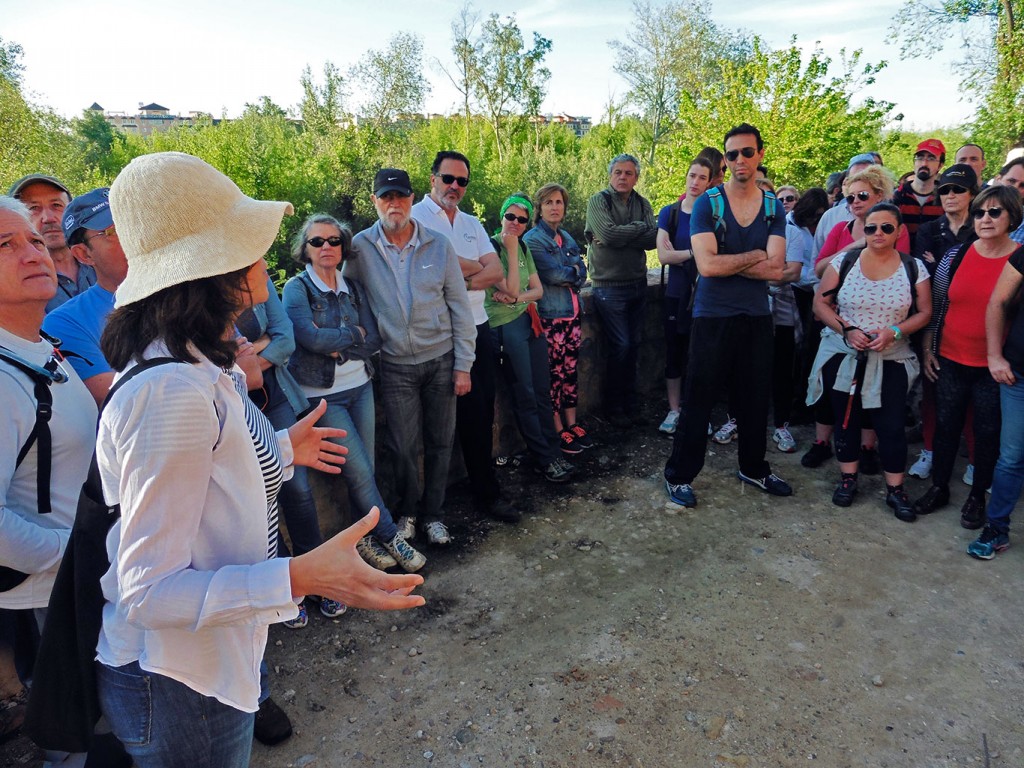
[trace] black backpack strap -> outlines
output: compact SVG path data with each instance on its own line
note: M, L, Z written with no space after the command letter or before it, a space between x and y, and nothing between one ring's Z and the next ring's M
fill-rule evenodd
M840 266L838 282L835 288L829 291L823 292L822 296L828 298L835 296L836 298L839 292L842 287L845 280L853 266L859 258L864 249L860 248L847 251L844 256Z

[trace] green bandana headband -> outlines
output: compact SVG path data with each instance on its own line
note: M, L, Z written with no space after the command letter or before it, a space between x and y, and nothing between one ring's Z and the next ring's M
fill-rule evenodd
M504 215L511 206L515 205L523 207L527 211L528 218L532 219L533 217L534 211L532 203L526 198L516 195L511 195L503 204L500 211L500 217L504 217Z

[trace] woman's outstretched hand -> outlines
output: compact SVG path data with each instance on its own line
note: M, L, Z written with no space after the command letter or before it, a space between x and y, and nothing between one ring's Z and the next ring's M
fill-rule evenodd
M338 428L316 427L316 423L322 416L328 406L322 398L318 405L308 414L288 429L294 455L293 464L310 467L327 473L338 474L342 471L340 465L345 462L344 455L348 452L345 447L333 442L328 438L342 438L346 436L346 431Z
M357 542L372 531L379 519L379 510L374 506L367 515L309 553L290 559L290 571L293 596L318 595L342 602L352 607L376 610L397 610L422 606L426 603L422 596L409 594L423 582L423 577L415 574L389 574L378 570L365 563L355 549Z

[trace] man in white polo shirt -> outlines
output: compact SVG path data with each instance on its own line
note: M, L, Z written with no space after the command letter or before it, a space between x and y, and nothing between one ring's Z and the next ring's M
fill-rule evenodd
M430 193L412 207L412 216L418 223L447 237L458 256L477 330L476 357L471 370L472 387L469 393L458 398L456 428L475 501L482 512L495 519L517 523L521 514L501 493L492 462L492 433L496 380L495 355L484 304L485 290L503 278L503 272L500 261L480 220L458 209L470 180L470 162L463 154L453 151L439 151L432 165Z

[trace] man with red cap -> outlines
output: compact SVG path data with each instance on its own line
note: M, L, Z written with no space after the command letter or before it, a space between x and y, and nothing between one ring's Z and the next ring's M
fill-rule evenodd
M934 220L943 215L944 211L936 193L936 182L945 163L945 146L939 139L930 138L918 143L914 157L914 176L898 188L893 197L893 203L898 206L910 236L912 252L915 244L917 230L921 224Z

